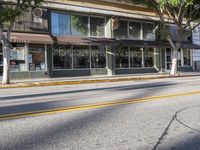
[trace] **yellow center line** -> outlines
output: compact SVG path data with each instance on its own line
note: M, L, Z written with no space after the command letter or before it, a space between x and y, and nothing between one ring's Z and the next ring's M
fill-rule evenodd
M0 115L0 120L13 119L24 117L32 116L46 115L59 113L77 111L82 110L86 110L98 108L108 107L120 105L124 105L138 103L149 102L154 101L158 101L167 98L172 98L180 96L188 96L198 94L200 94L200 91L193 91L191 92L177 93L164 95L148 97L132 99L122 100L112 101L108 102L104 102L92 104L83 105L68 107L64 107L60 108L43 110L27 112L18 113L10 114ZM165 100L169 100L171 99L167 99Z

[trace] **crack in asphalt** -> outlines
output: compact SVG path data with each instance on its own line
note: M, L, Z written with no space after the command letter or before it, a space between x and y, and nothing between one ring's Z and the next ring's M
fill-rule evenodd
M188 125L182 121L178 118L178 114L175 119L176 119L177 122L187 128L196 132L200 133L200 130L194 128ZM180 110L177 114L188 109L196 108L200 107L200 105L196 105L196 106L187 107Z
M192 106L186 107L175 112L175 113L172 117L172 118L162 134L158 139L158 140L154 146L152 150L157 150L158 146L160 146L164 140L164 139L168 134L168 132L173 122L176 121L180 124L187 128L196 132L200 133L200 130L194 128L181 121L178 117L178 114L188 109L200 107L200 105L195 105L197 106Z
M169 123L162 134L159 138L157 142L156 141L156 146L155 144L152 150L156 150L159 145L160 145L163 140L164 140L165 136L167 136L169 128L170 128L175 119L177 114L175 112L175 116L174 114L173 116Z

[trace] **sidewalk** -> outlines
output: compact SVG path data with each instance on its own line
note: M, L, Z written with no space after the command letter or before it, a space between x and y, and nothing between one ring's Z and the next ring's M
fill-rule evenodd
M112 82L128 81L145 80L155 79L168 78L185 77L200 76L200 72L191 72L185 73L187 72L183 72L181 73L180 73L176 76L171 76L168 74L164 73L160 73L142 74L121 75L109 76L92 76L76 77L72 77L54 78L50 78L23 80L14 80L10 82L12 83L8 85L4 85L0 84L0 89L5 88L16 88L29 87L48 86L64 85L81 84L97 83ZM1 76L0 79L1 81Z

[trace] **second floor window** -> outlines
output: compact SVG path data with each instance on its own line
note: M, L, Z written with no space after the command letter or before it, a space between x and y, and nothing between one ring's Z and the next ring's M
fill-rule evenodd
M71 18L70 15L63 14L53 13L51 15L51 24L52 34L59 35L70 35L70 22Z
M119 20L118 26L119 27L113 30L114 36L114 38L121 39L127 39L140 40L151 41L155 41L155 25L152 21L152 23L145 22L133 21Z
M63 13L52 12L51 15L51 33L54 35L59 35L63 36L67 35L84 36L103 37L105 37L105 18L99 17L95 17L80 15L65 14Z

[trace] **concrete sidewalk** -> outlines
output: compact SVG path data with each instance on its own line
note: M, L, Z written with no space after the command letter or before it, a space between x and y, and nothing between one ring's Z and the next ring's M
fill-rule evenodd
M141 80L146 80L155 79L168 78L185 77L200 76L200 72L191 72L185 73L187 72L184 72L180 73L176 76L170 76L169 74L163 73L158 73L142 74L124 75L106 76L92 76L76 77L72 77L54 78L46 78L40 79L14 80L10 82L12 83L8 85L4 85L0 84L0 89L5 88L16 88L29 87L48 86L64 85L81 84L97 83L112 82L128 81Z

